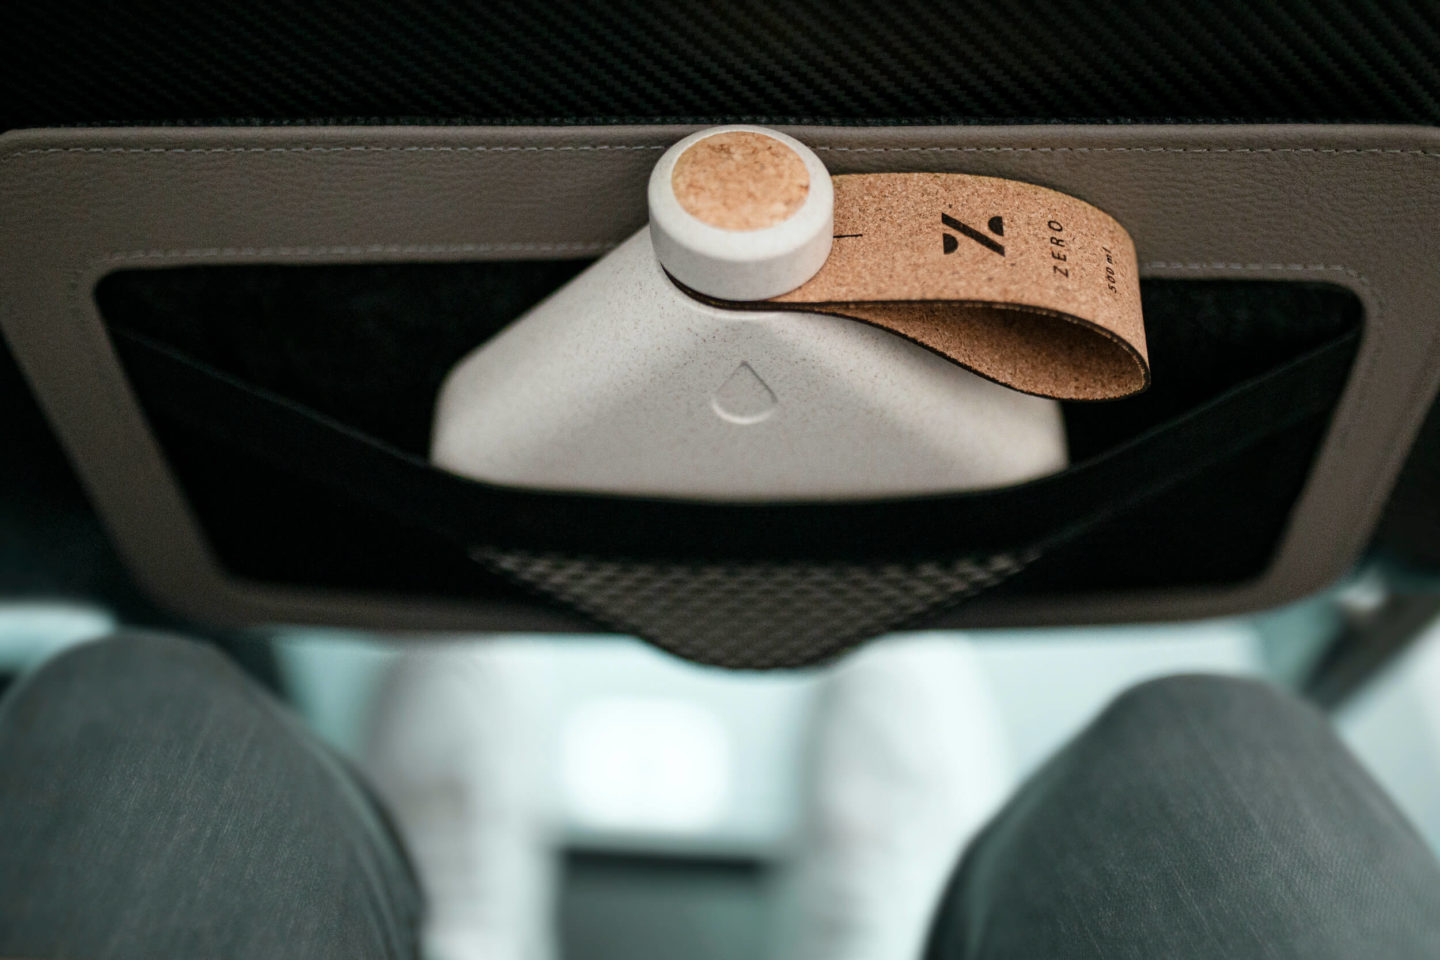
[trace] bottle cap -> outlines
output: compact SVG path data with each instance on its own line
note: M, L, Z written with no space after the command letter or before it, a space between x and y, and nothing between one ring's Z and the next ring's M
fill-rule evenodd
M731 300L763 300L791 291L812 278L828 258L833 236L834 193L829 173L814 152L790 136L758 126L739 125L708 128L679 141L663 154L651 174L648 191L651 239L660 263L677 281L702 295Z

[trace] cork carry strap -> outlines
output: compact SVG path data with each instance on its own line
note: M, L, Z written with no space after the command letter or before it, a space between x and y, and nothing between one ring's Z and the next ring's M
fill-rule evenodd
M1124 228L1106 213L1075 197L1017 181L961 174L908 173L835 176L834 247L820 272L796 290L761 302L725 301L687 292L711 304L733 309L796 310L853 319L891 331L989 379L1027 393L1067 400L1111 400L1143 392L1150 380L1134 243Z

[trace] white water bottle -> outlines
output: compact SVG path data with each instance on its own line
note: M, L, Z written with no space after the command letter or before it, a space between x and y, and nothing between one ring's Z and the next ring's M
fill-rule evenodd
M793 138L760 127L732 126L707 129L675 144L657 163L649 187L650 224L461 361L449 375L437 401L432 443L432 462L460 475L499 484L548 490L735 501L849 499L952 493L1020 483L1064 468L1067 460L1059 404L992 383L893 334L851 320L805 312L721 309L688 296L671 278L716 299L761 300L787 292L809 280L825 262L833 235L833 188L819 157Z

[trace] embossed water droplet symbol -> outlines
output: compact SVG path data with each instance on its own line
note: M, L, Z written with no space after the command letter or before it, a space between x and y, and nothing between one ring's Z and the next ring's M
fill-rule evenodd
M712 396L712 407L719 416L728 421L740 425L749 425L763 421L773 413L778 403L776 395L747 362L742 362Z

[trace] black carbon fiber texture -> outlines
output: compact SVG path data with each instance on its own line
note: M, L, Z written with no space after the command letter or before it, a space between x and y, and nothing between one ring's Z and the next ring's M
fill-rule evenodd
M445 121L506 122L784 121L849 123L1051 121L1359 121L1433 124L1440 120L1440 2L1181 0L1124 3L902 2L795 0L696 3L678 0L405 3L392 0L307 4L172 1L113 4L10 0L0 6L0 129L63 124L167 122Z
M618 632L639 636L688 660L735 669L795 668L822 663L870 638L922 621L925 616L975 596L1019 574L1037 555L1006 553L944 561L886 564L756 563L651 563L549 555L481 548L471 554L478 564Z

